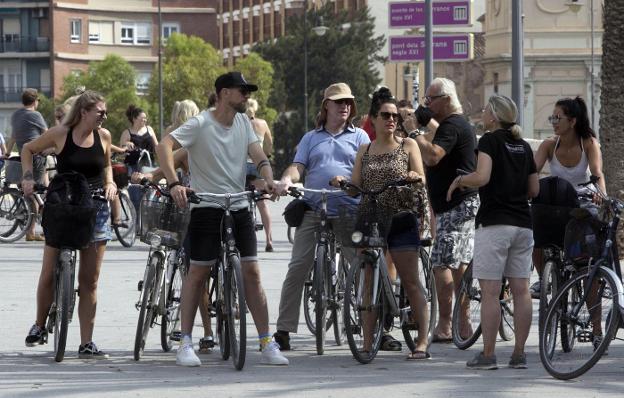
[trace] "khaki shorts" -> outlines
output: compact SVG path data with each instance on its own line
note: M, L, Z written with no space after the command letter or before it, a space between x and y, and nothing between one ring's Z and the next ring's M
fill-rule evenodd
M534 243L532 229L506 225L495 225L475 229L475 249L473 263L473 277L478 279L493 280L501 280L503 276L510 278L529 278L531 273L532 251Z

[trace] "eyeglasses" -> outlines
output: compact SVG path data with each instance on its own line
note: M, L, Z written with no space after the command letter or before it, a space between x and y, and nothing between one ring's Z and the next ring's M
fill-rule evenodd
M345 104L350 106L352 104L352 100L350 99L345 98L341 99L333 100L331 101L338 105L345 105Z
M424 98L426 103L430 103L434 100L438 98L444 97L448 96L445 94L441 94L439 95L429 96L425 96Z
M558 124L562 118L561 116L557 115L552 115L548 117L548 121L552 124Z
M241 95L245 96L251 93L252 92L247 89L243 87L238 87L238 91L242 94Z
M397 113L385 112L379 112L379 114L383 120L389 120L392 116L393 120L398 120L399 116L401 116Z
M96 112L99 118L103 118L107 116L107 110L100 110L96 111Z

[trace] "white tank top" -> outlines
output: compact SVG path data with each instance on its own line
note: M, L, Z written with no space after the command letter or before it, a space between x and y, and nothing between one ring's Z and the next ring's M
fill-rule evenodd
M555 153L559 143L559 137L558 137L550 164L550 169L551 175L560 177L571 183L577 191L583 190L584 188L577 185L589 181L590 173L587 155L584 150L583 141L581 138L581 157L579 162L577 165L570 167L563 166L558 160Z

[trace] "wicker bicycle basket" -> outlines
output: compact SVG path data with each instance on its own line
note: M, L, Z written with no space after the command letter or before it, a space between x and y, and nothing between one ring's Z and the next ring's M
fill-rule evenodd
M371 202L357 206L344 206L339 209L339 218L342 228L338 231L337 238L341 240L342 244L345 246L362 248L367 247L385 247L387 243L386 239L390 230L393 214L389 209L379 206L373 206ZM358 242L353 242L353 231L362 232L362 239ZM377 234L374 233L374 225L377 224Z
M148 244L153 244L154 240L160 238L160 245L176 249L181 247L184 241L187 231L190 218L190 208L180 208L170 200L166 198L146 198L141 201L141 241Z

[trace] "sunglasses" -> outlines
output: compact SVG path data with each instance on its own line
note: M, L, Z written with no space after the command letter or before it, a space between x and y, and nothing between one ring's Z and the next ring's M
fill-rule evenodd
M548 117L548 121L552 124L558 124L562 118L561 116L557 115L552 115Z
M333 100L331 101L338 105L351 105L352 101L352 100L344 98L345 99L341 99Z
M242 94L241 95L245 96L251 93L251 91L247 90L248 89L242 87L238 87L238 91Z
M398 120L400 115L398 113L384 112L379 112L379 114L383 120L389 120L392 116L393 120Z
M434 100L438 98L445 97L448 95L444 94L440 94L442 95L426 96L424 97L425 101L425 102L430 103Z
M107 110L100 110L96 112L97 114L100 118L106 117L108 113L107 114Z

